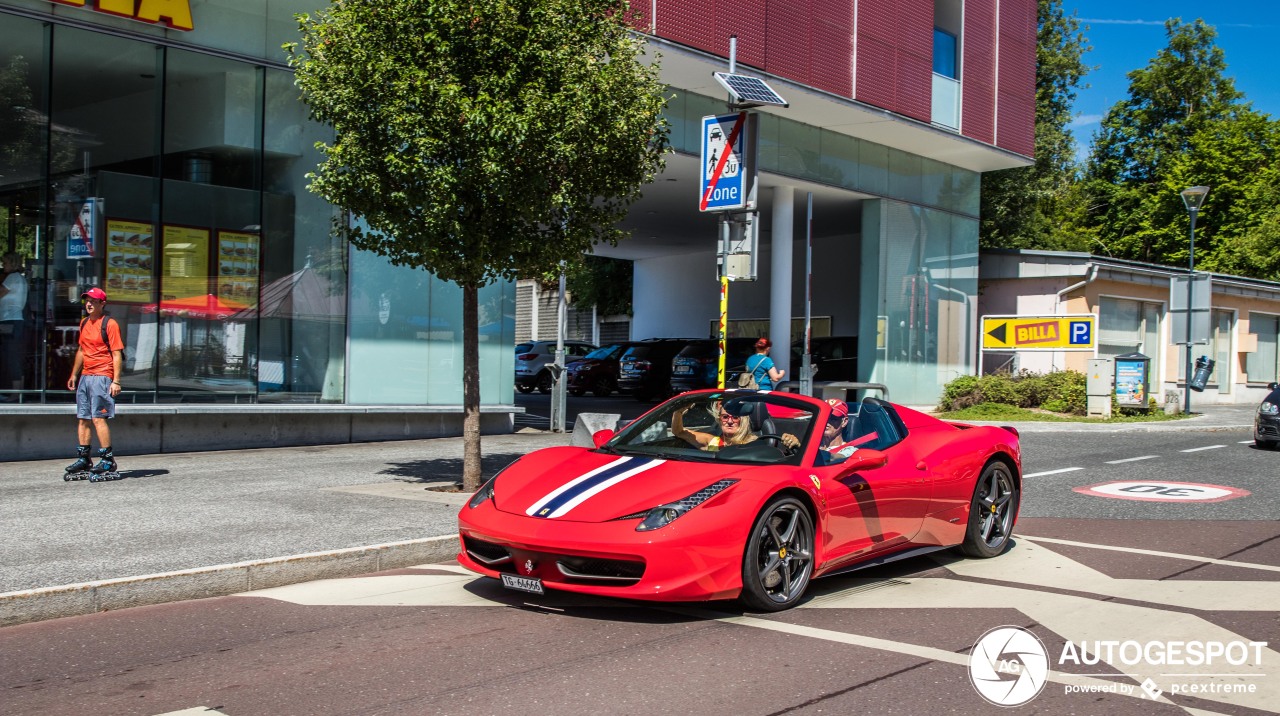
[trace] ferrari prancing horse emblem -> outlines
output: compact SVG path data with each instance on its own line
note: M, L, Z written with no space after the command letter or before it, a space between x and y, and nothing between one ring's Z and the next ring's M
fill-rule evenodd
M531 559L527 559L523 566L526 573L531 575L534 572L535 564Z

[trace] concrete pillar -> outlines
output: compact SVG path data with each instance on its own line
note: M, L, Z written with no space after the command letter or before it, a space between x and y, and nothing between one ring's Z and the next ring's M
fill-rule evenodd
M780 186L773 189L770 288L770 321L769 336L775 345L770 354L777 368L787 371L783 380L798 380L799 376L795 374L790 365L790 338L792 311L792 298L794 206L795 187Z

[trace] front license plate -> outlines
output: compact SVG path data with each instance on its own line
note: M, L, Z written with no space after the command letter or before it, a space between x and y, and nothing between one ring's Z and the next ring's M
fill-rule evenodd
M508 574L502 574L501 577L504 587L515 590L542 595L544 590L541 580L537 578L529 578Z

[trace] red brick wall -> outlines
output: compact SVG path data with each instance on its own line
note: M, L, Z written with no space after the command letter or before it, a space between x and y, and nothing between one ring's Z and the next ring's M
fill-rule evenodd
M1002 0L999 9L999 68L997 92L996 143L1000 147L1029 157L1034 151L1035 75L1036 67L1037 4L1031 0Z
M925 122L931 119L933 0L655 0L637 0L631 0L632 7L645 15L645 29L654 22L657 36L722 57L728 57L729 35L738 35L738 63ZM1036 21L1036 0L998 0L973 0L966 0L961 72L962 90L961 131L966 136L1030 156L1033 142Z
M964 19L961 76L961 130L964 135L989 144L995 142L995 99L996 69L994 49L997 29L995 0L966 0L964 8Z

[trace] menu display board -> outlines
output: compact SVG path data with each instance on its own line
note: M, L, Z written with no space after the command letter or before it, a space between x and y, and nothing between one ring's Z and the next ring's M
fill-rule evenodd
M163 230L163 299L168 300L207 295L209 291L209 252L210 230L200 228L170 225L164 225Z
M256 305L258 296L258 277L259 245L260 239L259 234L218 230L218 270L215 278L217 286L217 297L221 300L252 306Z
M107 219L106 264L106 287L111 301L119 303L146 303L152 301L153 278L152 273L154 236L152 224L115 219Z

